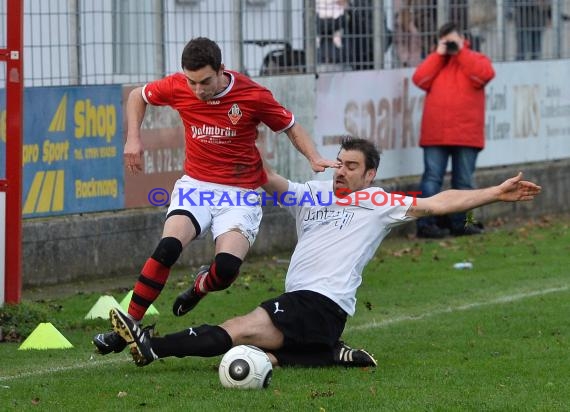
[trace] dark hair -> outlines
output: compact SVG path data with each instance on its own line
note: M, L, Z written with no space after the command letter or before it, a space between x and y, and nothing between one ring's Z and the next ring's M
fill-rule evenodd
M221 66L222 58L221 51L218 45L213 41L204 37L199 37L189 41L184 48L181 59L182 68L191 71L199 70L209 65L214 71L218 72Z
M458 25L454 22L448 22L444 24L438 29L438 39L440 39L450 33L454 32L458 32Z
M365 161L365 165L366 171L372 169L376 170L378 168L380 161L380 152L373 143L365 139L348 136L341 141L341 147L339 151L343 149L347 151L360 151L364 155Z

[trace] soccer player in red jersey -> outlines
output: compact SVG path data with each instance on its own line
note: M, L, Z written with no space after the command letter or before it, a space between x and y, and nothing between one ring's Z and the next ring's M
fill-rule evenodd
M174 301L173 314L180 316L192 310L208 292L222 290L230 286L238 275L241 264L257 235L262 215L260 203L244 195L268 182L261 158L255 144L258 123L263 122L275 132L284 132L293 144L309 161L314 172L337 166L337 161L323 159L317 151L309 135L295 120L294 115L275 100L270 91L240 73L224 69L219 45L207 38L195 38L186 44L181 57L182 71L134 89L130 94L126 105L127 127L127 139L124 150L124 158L127 169L133 174L142 171L143 146L140 134L140 129L148 104L160 106L167 105L178 111L185 129L185 150L184 175L175 184L161 238L155 250L145 263L135 284L127 315L136 322L140 321L148 308L158 297L168 278L171 266L177 261L183 249L193 240L211 230L215 241L215 256L211 264L200 269L192 286ZM92 339L99 353L121 352L128 343L114 331L98 334Z

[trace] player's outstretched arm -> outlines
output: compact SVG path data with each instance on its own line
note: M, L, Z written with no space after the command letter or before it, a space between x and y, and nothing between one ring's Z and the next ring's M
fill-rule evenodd
M294 147L300 152L309 160L311 167L314 172L322 172L329 167L338 167L339 163L335 160L329 160L322 158L315 147L311 138L303 127L300 124L296 123L291 127L285 131Z
M140 128L145 115L147 105L142 96L142 87L137 87L131 91L128 97L126 106L127 126L127 137L124 149L124 161L127 168L132 174L136 174L142 171L143 155L144 150L140 133Z
M448 190L440 193L428 198L417 198L414 203L408 210L407 215L417 217L421 217L433 215L439 215L467 211L488 204L500 201L506 202L525 201L533 200L541 191L541 187L532 182L522 180L522 171L516 176L508 179L499 185L482 189L468 190Z
M267 183L261 187L270 195L276 194L279 199L281 199L283 194L288 191L289 183L287 179L280 175L274 170L269 166L265 159L263 159L263 163L268 179Z

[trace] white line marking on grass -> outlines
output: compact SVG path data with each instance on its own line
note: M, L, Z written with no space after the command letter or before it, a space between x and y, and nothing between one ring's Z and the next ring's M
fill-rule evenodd
M551 288L523 293L503 296L487 301L477 302L451 307L439 309L421 314L417 315L404 315L393 318L389 318L381 321L375 321L356 326L346 328L346 331L363 330L387 327L392 324L408 321L416 321L442 314L456 312L464 311L476 308L497 304L512 302L522 300L527 298L560 292L568 290L568 286L563 286L561 287Z
M552 288L517 294L503 296L487 301L477 302L436 310L413 316L409 315L405 315L387 319L377 322L370 322L365 324L347 328L346 331L355 330L362 330L378 328L382 328L394 324L407 321L416 321L442 314L463 311L495 304L506 303L543 295L560 292L568 290L568 285L562 287ZM9 376L0 376L0 382L4 382L27 377L47 375L58 372L72 370L84 369L122 362L131 361L126 358L112 358L104 360L84 362L68 366L39 369L29 372L25 372ZM1 385L0 389L5 386Z
M40 376L57 372L72 370L83 369L102 366L104 365L128 361L130 359L124 358L111 358L113 359L100 360L85 362L78 363L73 365L58 367L54 367L43 369L37 369L33 371L27 372L23 372L18 374L7 376L0 376L0 382L3 382L22 378L26 378L36 376Z

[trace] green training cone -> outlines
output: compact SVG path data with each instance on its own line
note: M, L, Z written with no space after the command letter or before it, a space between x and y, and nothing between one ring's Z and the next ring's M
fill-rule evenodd
M120 306L126 314L127 312L128 314L128 309L129 305L133 292L133 290L131 290L131 291L127 293L123 299L120 304ZM147 315L159 315L159 313L155 306L152 303L146 312Z
M42 349L40 350L49 349L60 349L73 348L73 345L49 322L47 323L40 323L28 337L20 346L17 350Z
M85 319L94 319L96 318L109 319L109 312L111 308L116 308L120 306L116 299L112 296L109 295L105 295L100 297L90 310L85 317Z

